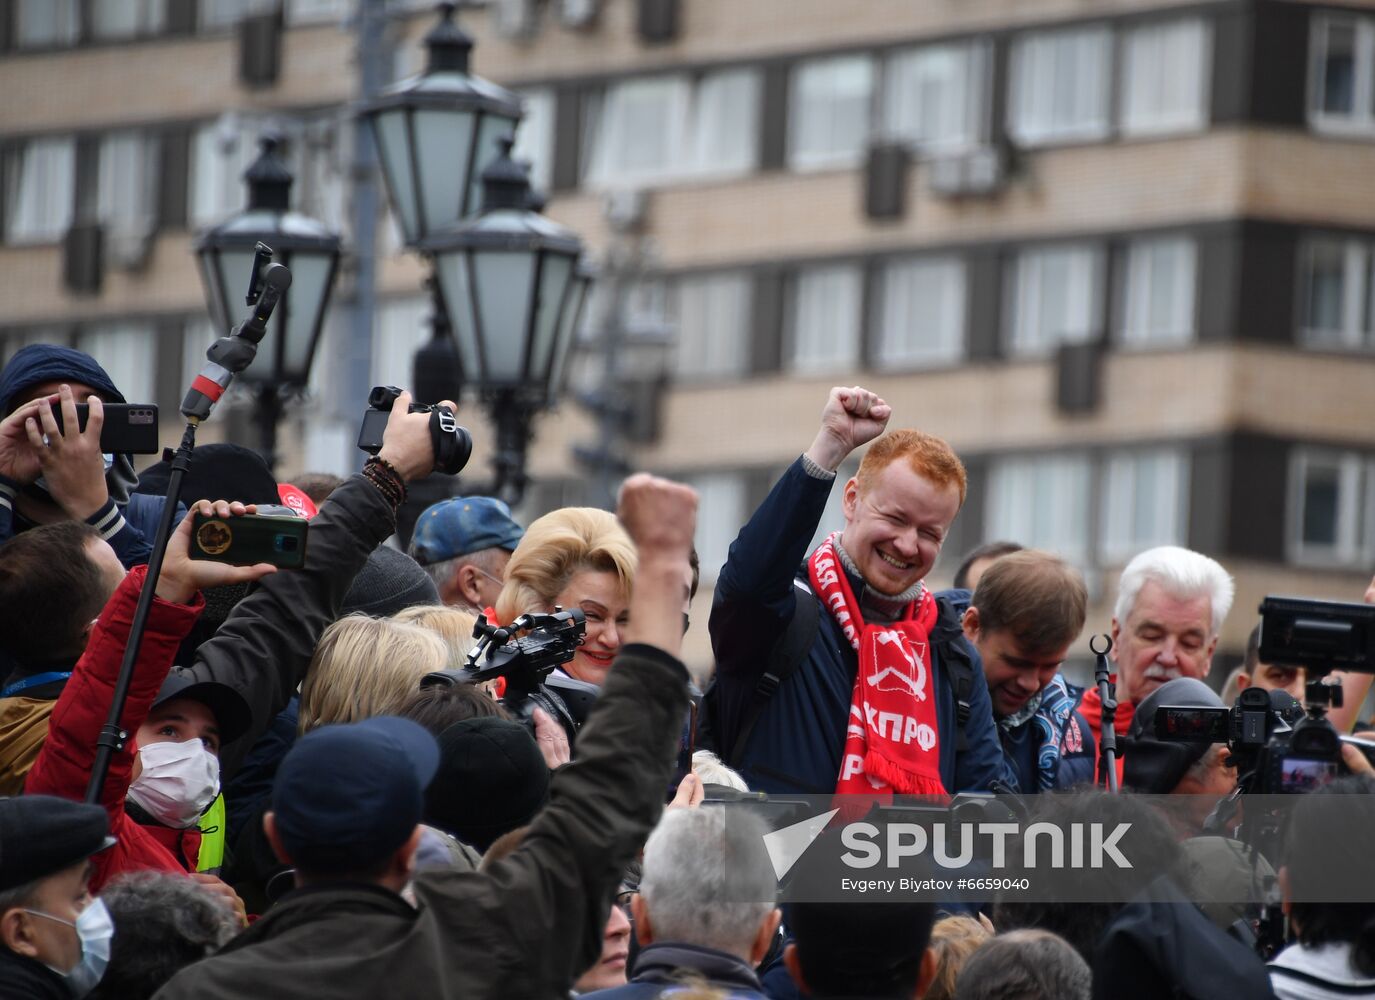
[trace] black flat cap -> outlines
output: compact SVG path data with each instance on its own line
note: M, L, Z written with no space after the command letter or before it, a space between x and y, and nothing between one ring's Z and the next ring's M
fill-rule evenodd
M186 699L198 702L208 707L215 716L219 731L220 745L227 745L247 733L252 726L252 712L246 700L236 689L216 681L196 681L191 677L173 670L165 680L152 707L156 709L167 702L179 699Z
M0 891L5 891L59 872L114 844L116 840L108 835L108 818L102 807L44 795L0 798Z

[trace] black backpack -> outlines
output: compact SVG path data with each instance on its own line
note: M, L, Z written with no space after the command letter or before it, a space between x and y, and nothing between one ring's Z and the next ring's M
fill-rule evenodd
M719 735L719 695L717 678L711 680L703 697L697 732L697 746L714 752L729 766L737 769L751 733L769 700L806 658L818 632L821 609L810 588L798 580L794 580L798 591L795 613L773 646L765 669L752 693L731 746L721 747ZM967 749L966 723L970 714L970 703L975 669L963 636L959 613L947 599L938 597L938 618L930 633L930 641L952 682L957 702L957 748L961 753Z

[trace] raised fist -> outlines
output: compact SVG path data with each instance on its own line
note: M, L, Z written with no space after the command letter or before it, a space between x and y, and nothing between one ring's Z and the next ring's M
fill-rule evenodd
M693 544L698 498L695 490L682 484L640 472L626 480L621 488L618 504L618 517L638 549L642 560L649 556L681 557L685 564Z
M881 435L885 429L892 413L891 407L874 393L861 387L833 387L822 412L821 425L816 438L806 453L817 465L834 472L851 452Z

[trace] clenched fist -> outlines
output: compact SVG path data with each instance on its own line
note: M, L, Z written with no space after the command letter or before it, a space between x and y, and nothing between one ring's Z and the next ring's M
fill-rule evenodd
M641 562L659 556L686 561L693 544L698 498L695 490L684 485L645 473L639 473L626 480L621 489L618 504L618 517L638 549Z
M861 387L832 387L823 411L817 436L807 452L809 458L824 469L835 471L850 453L883 433L892 414L891 406L874 393Z

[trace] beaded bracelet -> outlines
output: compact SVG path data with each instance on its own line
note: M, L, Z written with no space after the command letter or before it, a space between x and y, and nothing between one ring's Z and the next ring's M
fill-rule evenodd
M364 476L378 488L393 507L398 507L406 500L408 492L404 481L392 464L374 455L366 461L363 470Z

